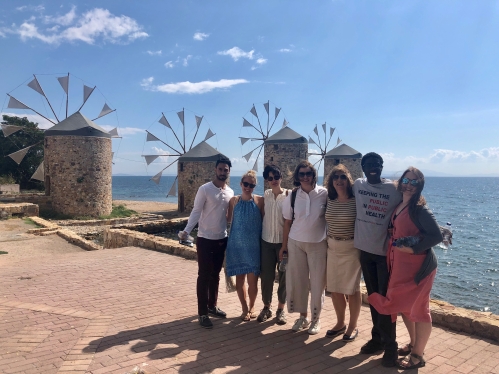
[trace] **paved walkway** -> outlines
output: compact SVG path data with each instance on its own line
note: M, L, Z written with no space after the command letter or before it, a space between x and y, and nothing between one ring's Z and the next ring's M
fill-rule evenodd
M369 338L370 320L368 307L362 308L359 324L360 335L357 341L349 344L324 338L325 330L334 323L332 304L328 299L322 319L323 329L319 335L309 336L306 332L292 333L290 324L278 326L271 322L260 324L254 321L245 323L239 319L240 309L236 294L220 293L219 305L228 313L228 319L214 321L214 330L203 330L197 324L195 289L197 267L194 262L165 254L132 247L86 252L65 243L55 236L33 238L22 233L23 226L18 224L17 231L5 232L0 224L0 251L10 252L0 257L0 373L128 373L138 366L147 373L199 373L210 372L257 373L278 372L375 373L398 372L381 366L381 356L358 355L360 347ZM499 344L435 327L426 352L427 366L418 373L499 373ZM407 334L401 322L398 327L400 342L407 342Z

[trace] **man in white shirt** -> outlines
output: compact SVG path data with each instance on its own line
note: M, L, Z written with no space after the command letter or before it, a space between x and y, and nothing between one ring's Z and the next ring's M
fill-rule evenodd
M198 265L197 292L199 323L204 328L211 329L213 325L208 314L225 319L226 315L217 305L220 272L223 264L227 242L227 220L226 215L230 199L234 196L234 191L225 183L230 173L231 163L229 159L224 156L216 161L215 178L211 181L201 186L198 190L194 202L194 206L185 229L179 233L179 238L186 239L194 227L198 224L198 234L196 242Z

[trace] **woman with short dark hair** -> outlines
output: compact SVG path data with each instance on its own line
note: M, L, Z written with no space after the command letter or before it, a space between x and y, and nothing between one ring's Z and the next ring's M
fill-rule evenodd
M283 232L283 242L280 254L281 260L284 252L288 251L288 262L286 271L287 304L289 313L299 312L300 316L292 327L295 332L308 328L308 333L314 335L320 331L320 316L324 300L324 292L326 280L326 259L327 253L325 212L327 197L327 190L323 187L317 185L317 171L309 161L302 161L297 166L294 173L294 185L299 187L289 194L283 204L283 216L285 220ZM307 319L308 301L309 292L310 296L311 321Z
M430 294L436 273L437 259L432 247L442 241L442 236L440 228L431 211L427 208L425 199L421 194L425 181L423 173L415 167L409 167L402 175L398 181L397 188L402 194L403 200L395 209L392 215L390 225L391 237L387 257L387 262L390 273L390 277L386 297L376 293L369 295L369 302L379 313L392 315L392 321L396 321L397 313L401 313L411 339L410 343L398 351L399 355L407 357L397 360L397 366L402 369L412 369L425 366L424 350L431 334L432 322L429 306Z

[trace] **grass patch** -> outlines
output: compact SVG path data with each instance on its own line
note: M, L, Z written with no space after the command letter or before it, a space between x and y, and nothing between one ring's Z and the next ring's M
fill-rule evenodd
M0 251L0 255L4 254L8 254L8 252L2 251Z
M106 216L100 216L99 219L106 219L119 218L130 217L138 214L136 211L128 209L125 205L121 204L119 205L113 205L111 214Z
M35 226L33 227L38 228L43 227L39 225L30 218L25 218L23 219L24 223L25 223L31 226Z

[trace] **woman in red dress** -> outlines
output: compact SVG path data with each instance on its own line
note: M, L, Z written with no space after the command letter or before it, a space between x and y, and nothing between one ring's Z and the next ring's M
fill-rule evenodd
M369 295L369 302L379 313L392 315L392 320L396 321L397 313L401 313L411 339L410 343L399 349L399 355L406 356L396 362L400 369L411 369L425 366L425 361L423 357L425 347L429 339L432 327L429 305L430 293L436 273L437 259L432 247L442 241L442 235L439 226L432 213L426 206L426 202L421 193L424 186L424 176L421 171L413 167L409 167L402 175L397 184L397 189L403 194L403 200L393 212L390 225L391 237L387 255L387 259L390 276L386 297L376 293Z

